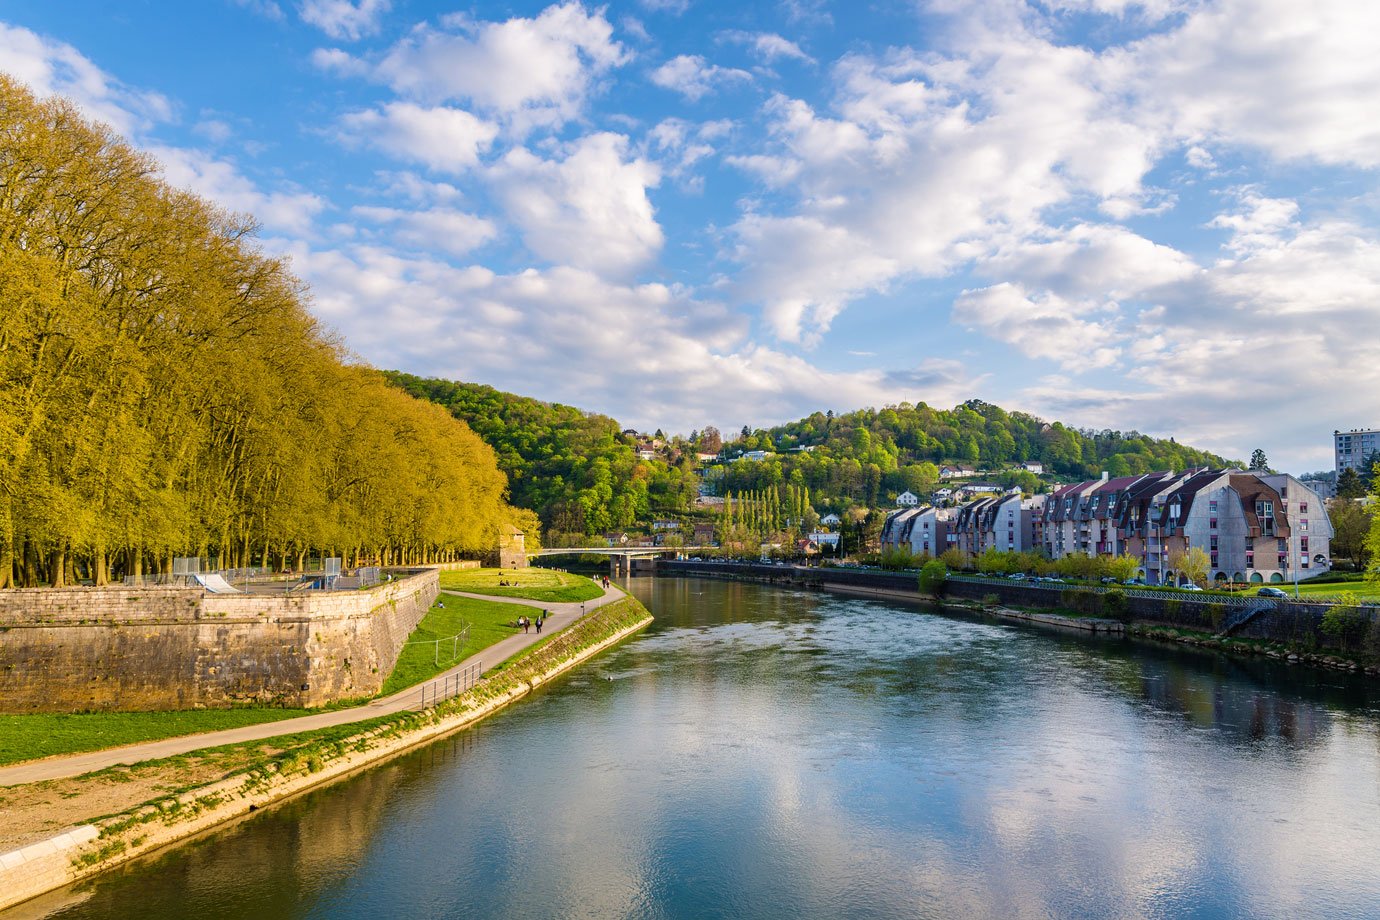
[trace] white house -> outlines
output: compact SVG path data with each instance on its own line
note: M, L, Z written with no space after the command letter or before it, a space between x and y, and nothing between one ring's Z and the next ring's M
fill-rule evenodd
M836 526L840 524L841 520L840 516L834 513L831 513L824 516L820 519L820 524L827 526Z
M754 450L745 452L741 455L741 459L757 462L762 461L775 454L771 452L763 450Z
M830 546L836 548L839 546L840 535L836 533L818 531L809 533L808 538L811 542L819 546Z
M970 467L958 466L945 466L940 467L940 479L961 478L971 476L976 474L976 470Z
M896 497L896 504L901 507L916 507L919 503L919 498L913 493L907 490Z
M1044 473L1044 468L1042 463L1038 461L1026 461L1021 463L1021 468L1033 474L1040 475Z

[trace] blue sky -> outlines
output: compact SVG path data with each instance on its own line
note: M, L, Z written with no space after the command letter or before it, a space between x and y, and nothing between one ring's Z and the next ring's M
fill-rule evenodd
M1343 0L944 0L850 4L810 0L741 4L672 0L467 5L390 0L245 0L0 3L0 67L42 94L64 93L160 160L167 180L259 218L263 248L287 259L312 289L313 308L363 361L474 382L609 413L631 426L672 430L770 424L814 411L922 400L945 408L973 396L1085 427L1139 429L1241 457L1262 446L1275 464L1297 471L1330 467L1332 428L1380 426L1380 238L1376 168L1380 163L1380 5Z

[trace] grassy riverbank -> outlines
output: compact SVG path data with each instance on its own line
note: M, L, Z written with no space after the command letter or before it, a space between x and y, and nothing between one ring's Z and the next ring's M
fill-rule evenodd
M400 712L361 723L181 755L172 758L75 777L0 790L0 804L8 823L0 832L0 852L53 836L66 828L94 822L100 829L99 839L63 858L73 881L138 854L236 818L323 781L329 781L460 728L499 709L578 662L615 643L650 622L650 613L634 598L626 598L596 610L505 669L486 678L470 691L428 710ZM39 892L32 890L11 897L30 897Z
M466 658L515 633L517 616L533 611L525 606L442 595L428 612L408 639L390 676L383 687L380 695L386 696L431 678Z
M589 578L571 573L538 568L508 569L481 568L449 571L443 571L440 577L442 589L482 594L497 597L509 597L551 602L579 602L591 600L602 595L602 590Z

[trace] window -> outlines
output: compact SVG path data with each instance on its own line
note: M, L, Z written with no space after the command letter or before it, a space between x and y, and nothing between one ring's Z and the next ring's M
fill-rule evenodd
M1213 534L1210 538L1210 549L1213 553L1217 552L1219 548L1218 543L1218 536Z
M1209 511L1213 513L1218 512L1218 502L1215 500L1211 500L1209 503Z
M1308 523L1307 519L1300 519L1300 529L1302 533L1308 533Z
M1305 554L1301 556L1300 567L1301 568L1305 569L1309 568L1309 557Z
M1308 536L1300 536L1300 549L1302 553L1307 554L1309 550L1308 540Z
M1277 540L1278 546L1278 552L1283 553L1287 552L1287 543L1286 539L1281 538Z
M1211 517L1209 522L1210 528L1214 530L1218 528L1218 517Z
M1254 567L1254 555L1253 551L1248 550L1246 553L1246 565L1249 569Z
M1299 508L1300 513L1304 514L1308 513L1308 506L1307 502L1301 502Z
M1287 554L1280 554L1278 557L1278 568L1283 569L1287 568Z
M1218 556L1216 552L1210 553L1210 564L1214 569L1219 565Z

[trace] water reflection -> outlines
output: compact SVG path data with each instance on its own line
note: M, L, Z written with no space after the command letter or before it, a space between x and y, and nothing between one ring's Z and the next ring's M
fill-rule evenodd
M80 903L47 902L58 917L434 917L1097 917L1380 916L1380 884L1374 871L1380 779L1375 691L1354 678L1182 650L1033 629L984 618L938 614L902 604L712 580L635 580L633 586L659 617L652 630L476 728L196 843L91 884Z

